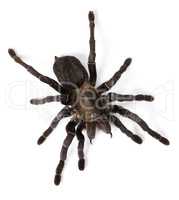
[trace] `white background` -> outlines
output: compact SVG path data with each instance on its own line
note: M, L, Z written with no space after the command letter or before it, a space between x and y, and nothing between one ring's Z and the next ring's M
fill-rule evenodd
M179 57L179 6L177 0L112 0L108 1L92 0L88 1L80 0L71 1L33 0L29 1L19 0L0 0L0 108L1 112L0 119L0 199L10 200L15 199L24 199L28 200L35 199L72 199L85 200L98 199L147 200L151 199L178 200L179 168L178 158L179 148L178 101L179 83L178 79ZM40 72L55 79L52 69L55 55L60 56L70 54L77 56L87 68L88 46L89 35L88 20L87 15L89 10L94 10L96 15L97 70L98 74L97 85L108 79L118 70L124 59L130 56L134 59L132 64L112 90L119 93L130 94L144 93L155 95L155 101L151 103L145 102L123 103L124 106L135 112L145 119L151 127L170 139L171 145L166 147L154 139L129 120L122 119L126 126L144 139L143 145L137 145L113 126L113 139L99 130L93 145L88 145L90 141L86 140L85 154L87 159L85 172L78 171L77 143L76 137L70 148L61 184L58 188L53 183L54 173L59 160L60 149L65 135L65 126L69 119L62 120L54 132L42 146L36 146L37 139L48 126L53 118L62 107L59 103L54 103L38 106L29 105L29 99L37 97L44 97L51 94L57 95L55 91L30 75L19 65L15 63L8 55L7 51L9 47L16 49L19 55L28 63L32 65Z

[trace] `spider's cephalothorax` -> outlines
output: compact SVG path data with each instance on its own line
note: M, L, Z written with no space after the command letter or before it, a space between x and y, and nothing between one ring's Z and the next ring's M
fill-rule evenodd
M96 57L95 49L94 28L95 27L94 20L94 15L92 11L90 11L88 17L89 17L90 33L90 41L89 39L90 49L88 61L89 77L86 70L78 59L72 56L55 57L55 62L53 68L59 83L55 80L41 74L31 66L27 64L17 55L13 49L9 49L9 53L12 58L26 69L34 76L50 86L61 94L54 96L50 96L40 99L32 99L31 104L37 105L52 102L60 102L65 106L57 115L53 120L50 125L38 140L40 146L56 127L60 120L65 117L72 117L66 128L67 134L62 147L60 155L60 161L57 167L54 181L57 186L60 182L62 173L67 154L67 151L75 135L79 141L78 146L78 150L79 160L78 165L80 170L83 170L85 166L85 162L83 150L84 148L84 138L82 131L86 129L88 138L92 141L94 139L96 131L96 126L112 136L110 122L117 126L120 130L135 142L141 145L142 140L139 136L134 134L123 125L119 118L114 115L114 113L120 114L121 116L126 117L134 121L145 131L153 137L165 145L169 145L169 141L165 138L150 128L143 119L142 119L137 115L121 106L115 105L111 105L110 102L117 101L153 101L154 99L152 96L139 94L135 95L128 95L113 93L103 94L111 89L114 84L119 80L123 72L125 72L131 62L130 58L126 59L125 61L118 71L114 74L112 78L95 88L97 78L95 57Z

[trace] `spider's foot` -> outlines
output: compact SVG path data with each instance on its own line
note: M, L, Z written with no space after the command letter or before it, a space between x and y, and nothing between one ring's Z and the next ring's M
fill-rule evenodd
M13 58L16 57L16 54L14 50L12 49L8 49L8 51L9 55Z
M127 58L124 62L123 66L124 65L125 66L129 66L131 64L132 60L131 58Z
M162 137L158 140L165 145L169 145L170 143L168 139L164 137Z
M55 176L54 183L55 185L59 185L61 181L61 175L57 174Z
M30 103L34 105L38 105L38 101L39 102L37 99L32 99L31 98Z
M94 21L95 15L94 17L94 12L92 11L90 11L88 15L90 21Z
M142 140L138 135L133 135L131 139L135 142L139 144L142 144L143 141Z
M151 102L154 100L154 97L150 95L142 95L138 94L140 95L136 95L135 99L140 101L143 100Z
M150 95L147 95L145 96L146 100L152 102L150 101L154 101L154 97Z
M15 51L13 50L15 49L8 49L8 52L11 57L12 58L13 58L15 62L20 63L22 63L22 59L21 61L20 57L18 57Z
M46 137L42 136L38 139L37 144L40 145L45 141Z
M80 159L78 162L78 166L79 170L82 170L80 171L84 170L85 166L85 160L84 159Z

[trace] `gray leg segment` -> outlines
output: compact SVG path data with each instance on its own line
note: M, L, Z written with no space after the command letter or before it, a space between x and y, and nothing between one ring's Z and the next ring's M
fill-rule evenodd
M67 117L71 116L72 112L71 114L72 109L67 106L65 106L57 115L53 120L48 128L42 135L38 140L38 142L37 142L39 145L43 143L45 140L52 132L56 127L61 119Z
M60 92L62 89L62 87L54 80L48 77L41 74L37 71L31 66L27 64L18 56L17 56L16 52L12 49L9 49L8 52L10 56L14 59L14 61L21 65L31 74L37 78L41 81L47 84L57 91Z
M150 135L156 139L158 140L165 145L169 145L169 140L153 130L147 125L147 123L136 114L120 106L114 105L112 106L111 107L111 112L118 113L121 115L130 119L137 123L140 127Z
M94 21L95 17L93 12L91 11L90 10L88 17L89 17L90 33L90 38L89 42L90 46L90 51L88 61L88 66L90 77L90 83L94 86L95 86L97 77L96 68L96 64L95 59L96 57L95 46L94 29L95 25Z
M67 152L70 145L75 135L75 128L78 123L77 121L73 120L71 120L67 125L66 127L67 135L63 143L63 144L60 155L60 161L57 167L54 182L57 185L59 185L61 180L61 174L63 170L65 162L67 156Z
M78 153L79 159L78 166L80 170L84 170L85 164L84 153L83 148L84 150L84 145L85 139L82 133L82 131L85 127L85 123L84 122L80 122L80 123L77 128L76 131L76 135L79 142L78 145Z

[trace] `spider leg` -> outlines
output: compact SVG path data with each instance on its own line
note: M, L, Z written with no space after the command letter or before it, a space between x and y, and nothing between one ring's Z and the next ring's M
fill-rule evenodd
M64 101L62 100L66 98L66 96L64 95L58 95L54 96L48 96L44 98L38 98L32 99L31 98L30 103L34 105L39 105L52 102L59 102Z
M44 98L38 98L32 99L31 98L30 103L34 105L39 105L52 102L60 102L61 100L61 96L59 95L55 95L57 96L48 96Z
M84 152L83 153L85 139L83 133L82 135L82 131L85 127L85 123L84 122L80 122L78 126L77 125L76 134L77 138L79 142L78 145L78 153L79 159L78 166L79 170L84 170L85 165Z
M143 119L142 119L136 114L120 106L115 105L111 107L111 110L112 112L121 114L121 115L130 119L137 123L143 130L149 133L149 135L150 135L161 142L162 143L166 145L169 145L169 140L159 134L151 129Z
M150 102L154 100L154 97L150 95L144 95L140 94L136 95L123 95L115 93L108 93L107 95L103 95L102 98L104 98L107 102L120 101L120 102L127 101L148 101Z
M99 92L99 93L103 93L111 89L116 83L120 78L121 76L126 70L131 63L132 59L131 61L131 58L127 58L129 59L126 59L124 63L120 68L113 76L112 78L100 85L97 89Z
M18 56L17 56L16 52L12 49L9 49L8 52L10 56L14 59L14 61L21 65L31 74L37 78L41 81L47 84L57 91L60 92L61 92L62 88L63 87L59 85L58 82L57 82L54 80L48 77L41 74L37 71L31 66L27 64Z
M128 137L129 137L135 142L139 144L143 143L142 142L142 139L137 135L135 135L123 125L123 124L116 116L112 115L110 115L109 118L111 122L113 122L116 127L120 128L121 132L125 133Z
M95 46L94 29L95 25L94 21L95 17L93 12L91 11L90 11L88 16L89 20L90 30L90 38L89 42L90 46L90 51L88 59L88 67L90 76L90 80L89 80L91 84L91 85L95 86L97 77L96 68L96 64L95 59L96 55L95 50Z
M52 132L56 127L61 119L65 117L67 117L71 116L72 112L71 114L71 109L67 106L65 106L57 115L53 120L50 125L46 130L39 138L37 143L39 144L39 145L43 143L46 139Z
M60 155L60 161L56 169L56 173L54 181L55 185L59 185L61 180L61 174L63 170L65 162L67 156L67 152L70 145L75 135L75 126L76 126L78 122L74 120L71 120L67 125L66 127L67 135L63 143L63 144Z

